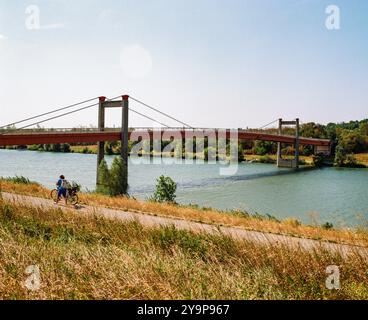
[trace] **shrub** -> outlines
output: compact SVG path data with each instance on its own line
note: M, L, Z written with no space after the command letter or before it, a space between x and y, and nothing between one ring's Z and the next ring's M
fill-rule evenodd
M110 171L108 168L107 164L105 160L102 161L99 166L98 183L96 191L100 193L107 194L114 196L126 194L128 186L127 181L127 168L124 163L124 160L119 156L114 158Z
M318 153L317 155L313 155L313 165L316 167L322 167L324 164L325 159L325 155L322 153Z
M323 224L322 227L324 229L328 230L333 229L333 224L329 222L327 222Z
M175 203L177 185L170 177L166 177L162 175L157 180L156 190L151 200L158 202L168 202Z
M111 168L109 172L110 177L109 186L110 195L114 196L126 194L128 186L127 181L127 168L125 164L123 159L119 156L118 156L114 158Z
M98 170L98 182L96 191L103 194L109 194L109 186L110 176L108 167L105 159L103 159L100 164Z

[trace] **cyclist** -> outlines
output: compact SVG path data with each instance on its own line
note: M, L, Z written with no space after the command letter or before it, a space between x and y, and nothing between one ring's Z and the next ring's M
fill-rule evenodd
M57 199L55 203L57 204L62 196L64 197L65 201L65 205L67 205L67 194L68 184L67 180L66 180L64 175L61 175L59 178L59 179L56 184L58 193L57 195Z

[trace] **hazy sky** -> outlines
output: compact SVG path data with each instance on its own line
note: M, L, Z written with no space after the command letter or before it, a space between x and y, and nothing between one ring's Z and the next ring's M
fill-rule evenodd
M129 94L174 115L193 126L216 127L258 127L279 117L289 119L300 117L302 121L329 122L368 118L368 0L329 1L307 0L129 0L46 0L42 1L0 0L0 125L51 109L99 95L111 97L121 94ZM97 123L97 110L93 109L64 119L51 122L44 126L67 127ZM325 25L327 5L335 4L340 8L341 22L340 30L328 30ZM26 12L29 5L36 5L40 12L40 28L28 30L30 11ZM119 124L120 115L117 109L108 113L108 125ZM132 114L130 125L151 125L152 123ZM141 111L146 110L132 102L131 107Z

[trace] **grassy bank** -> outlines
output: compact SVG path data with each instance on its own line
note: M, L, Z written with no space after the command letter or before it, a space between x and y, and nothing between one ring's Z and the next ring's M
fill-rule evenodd
M140 212L147 213L153 215L179 218L198 222L226 226L231 226L251 230L274 233L327 241L359 245L368 246L368 233L366 229L327 229L319 225L303 225L297 219L290 218L283 221L279 221L271 216L251 215L243 211L221 211L209 208L199 208L195 206L180 206L172 204L164 204L148 201L141 201L130 198L122 197L111 197L93 193L80 193L80 199L82 204L93 206L98 206L119 209L127 211ZM2 191L45 198L50 198L50 191L36 183L20 183L16 180L4 180L0 180Z
M171 227L152 229L145 228L135 223L124 223L97 217L90 217L62 211L58 209L46 210L11 204L0 200L0 298L5 299L368 299L367 262L356 254L344 260L340 256L321 251L305 252L280 246L265 247L241 241L236 241L224 236L215 236L179 231ZM341 274L341 290L330 290L326 288L325 283L327 276L325 268L330 265L339 265ZM41 285L38 291L28 291L24 284L27 277L25 270L30 265L37 265L40 271Z

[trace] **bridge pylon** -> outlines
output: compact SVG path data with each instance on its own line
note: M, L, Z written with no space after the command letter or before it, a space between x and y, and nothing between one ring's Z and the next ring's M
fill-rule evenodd
M128 184L128 155L129 123L129 95L123 95L121 101L116 101L106 100L106 97L103 96L99 97L98 116L98 130L101 132L105 131L105 110L108 108L122 108L122 114L121 137L121 155L125 168L126 180L126 184ZM96 183L97 186L99 183L99 167L104 158L105 152L105 141L98 141L97 160Z
M299 169L299 156L300 134L300 130L299 119L297 118L296 120L290 121L283 121L283 119L279 119L278 133L281 135L282 133L282 127L285 125L294 125L295 127L295 134L294 147L295 151L294 155L294 159L286 159L282 158L281 142L278 142L277 157L277 165L278 167Z

